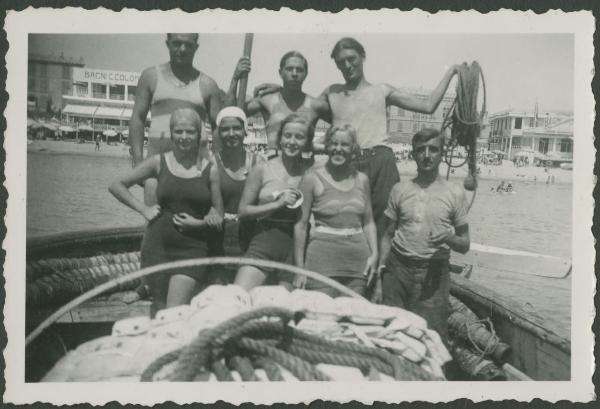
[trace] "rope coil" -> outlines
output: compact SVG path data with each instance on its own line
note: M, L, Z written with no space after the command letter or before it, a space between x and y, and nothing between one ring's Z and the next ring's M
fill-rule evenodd
M294 315L291 311L276 307L265 307L241 314L211 329L202 331L188 346L168 353L152 362L142 373L141 380L146 382L153 380L155 374L168 364L175 363L175 368L166 376L169 381L191 381L212 371L218 379L230 381L232 377L229 370L236 370L244 381L254 381L259 380L254 371L257 367L264 369L269 380L283 380L279 367L287 369L298 379L304 381L326 381L331 379L315 366L320 363L354 367L359 369L366 375L375 371L386 374L398 380L430 380L434 377L419 365L384 350L347 342L327 340L316 335L306 333L288 325Z

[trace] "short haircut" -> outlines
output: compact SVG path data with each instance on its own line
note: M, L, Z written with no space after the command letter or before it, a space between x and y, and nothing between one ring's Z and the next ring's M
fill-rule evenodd
M307 143L303 151L312 151L313 147L314 127L310 121L306 118L300 115L295 113L291 113L282 121L279 129L277 135L277 144L279 145L281 142L284 127L289 123L297 123L304 124L308 130L306 135L307 139Z
M432 139L439 137L441 138L441 143L442 151L444 148L444 137L443 133L439 130L432 128L424 128L412 136L412 142L413 150L416 143L422 142L426 142Z
M327 146L330 144L333 137L336 133L341 132L345 132L349 134L352 140L353 147L353 151L357 151L359 149L357 133L353 126L349 124L345 124L341 125L335 125L330 127L327 131L325 135L324 141L324 145Z
M280 61L280 69L283 69L286 63L289 58L295 57L299 58L303 60L306 72L308 72L308 63L306 59L300 52L296 51L289 51L283 55Z
M169 40L171 35L176 34L192 35L196 37L195 39L197 43L199 39L199 34L197 33L167 33L166 38L167 36L167 41Z
M177 122L183 119L189 119L194 125L198 131L199 138L202 136L203 123L198 113L194 110L190 108L181 108L174 111L171 115L169 123L169 127L171 132Z
M335 60L339 52L344 49L351 49L356 51L362 58L366 58L366 53L364 47L358 41L353 38L349 37L344 37L337 42L334 47L331 53L330 57Z

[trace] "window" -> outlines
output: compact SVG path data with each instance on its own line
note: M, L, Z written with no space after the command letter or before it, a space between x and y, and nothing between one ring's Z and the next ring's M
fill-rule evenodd
M88 83L80 82L76 83L74 83L74 96L83 97L88 97Z
M522 119L524 118L518 117L515 118L514 128L517 129L522 129Z
M534 118L530 118L529 121L529 127L534 127Z
M125 94L125 86L123 85L111 85L110 87L109 98L113 100L124 100Z
M560 142L560 152L566 153L570 153L572 152L573 144L571 140L569 139L561 139Z
M92 97L95 98L99 98L103 99L106 98L106 85L104 84L92 83Z
M400 108L397 108L397 115L400 116L404 116L405 114L404 110Z
M402 132L403 130L403 123L399 121L397 124L397 131Z
M418 128L418 125L415 121L413 124L413 131L416 132L417 132Z

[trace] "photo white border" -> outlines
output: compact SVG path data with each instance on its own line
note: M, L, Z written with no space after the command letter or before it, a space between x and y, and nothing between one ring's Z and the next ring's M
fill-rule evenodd
M179 403L227 401L236 404L249 401L266 404L278 402L308 402L319 399L347 402L354 400L366 403L375 401L394 402L422 400L432 402L449 401L465 397L474 401L512 399L527 401L537 397L552 402L559 400L588 401L594 398L592 376L594 369L592 322L595 314L593 300L595 286L592 226L595 149L593 145L594 99L592 94L594 17L587 11L568 13L555 10L542 14L505 10L483 14L474 11L429 13L418 10L408 12L388 9L376 11L355 10L336 13L312 11L297 12L286 9L279 11L261 10L243 11L207 10L191 14L179 10L142 12L130 9L117 12L101 9L90 11L79 8L51 9L30 9L20 12L8 11L5 22L9 45L6 57L8 74L7 87L9 98L6 110L7 126L4 148L6 152L5 186L9 194L5 219L7 231L3 244L6 254L4 269L6 284L5 325L9 341L4 352L6 389L3 401L21 404L39 401L60 404L89 403L102 404L112 401L124 403L150 404L168 401ZM329 32L352 33L501 33L574 33L575 51L574 134L578 136L574 148L573 195L572 354L572 380L568 382L443 382L379 383L375 382L287 383L274 385L265 383L124 384L116 383L24 384L26 184L27 153L26 138L27 55L28 33L121 33L184 32L318 33Z

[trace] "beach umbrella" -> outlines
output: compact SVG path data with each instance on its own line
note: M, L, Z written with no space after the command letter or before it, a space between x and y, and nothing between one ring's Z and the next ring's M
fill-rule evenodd
M109 137L113 137L117 135L116 131L109 129L104 131L103 130L103 135Z
M129 130L127 129L124 130L120 133L124 136L128 137L129 135Z
M87 125L83 124L85 125L80 125L78 128L79 131L93 131L93 128L91 126Z

